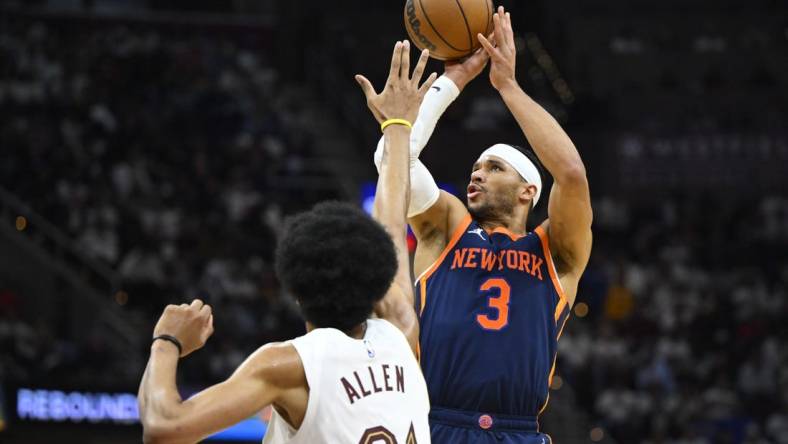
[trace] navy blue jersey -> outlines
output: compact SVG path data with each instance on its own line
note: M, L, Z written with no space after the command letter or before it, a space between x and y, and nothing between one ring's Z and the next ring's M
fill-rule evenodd
M417 303L420 314L420 359L433 407L524 417L537 417L546 406L557 353L557 342L570 311L558 279L549 249L546 231L540 227L524 236L517 236L501 227L488 234L468 215L457 229L440 257L417 281Z

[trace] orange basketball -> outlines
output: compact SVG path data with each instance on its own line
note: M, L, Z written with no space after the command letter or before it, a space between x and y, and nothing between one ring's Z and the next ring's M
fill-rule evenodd
M493 30L492 16L493 8L491 0L407 0L404 13L405 25L412 43L420 49L429 49L431 57L441 60L452 60L461 58L471 54L480 47L477 37L478 32L486 36Z

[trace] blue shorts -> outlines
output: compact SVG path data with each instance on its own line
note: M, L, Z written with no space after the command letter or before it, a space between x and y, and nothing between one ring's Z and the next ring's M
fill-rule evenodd
M433 444L477 443L484 444L552 444L552 440L548 435L538 432L538 422L536 417L517 417L505 415L495 415L452 409L433 407L430 412L429 419L431 430L431 439Z

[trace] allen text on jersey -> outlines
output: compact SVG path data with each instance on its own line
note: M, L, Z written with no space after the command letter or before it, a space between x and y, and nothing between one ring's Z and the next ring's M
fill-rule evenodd
M391 366L387 364L379 365L375 370L372 366L367 367L366 371L354 371L351 377L343 377L339 380L347 394L350 403L352 404L357 400L375 393L395 391L405 393L404 374L404 368L401 366Z

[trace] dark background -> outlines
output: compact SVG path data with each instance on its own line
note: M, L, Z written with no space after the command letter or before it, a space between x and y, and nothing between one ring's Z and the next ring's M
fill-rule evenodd
M178 382L186 394L226 378L248 353L266 342L291 338L304 332L294 301L281 290L273 274L272 251L284 217L329 197L360 202L362 185L376 179L371 158L379 133L352 75L361 72L382 86L393 41L405 38L401 2L222 1L54 0L0 1L0 379L7 400L0 416L0 442L139 442L138 426L45 425L15 420L12 392L19 387L135 392L146 360L150 330L164 304L200 297L215 305L216 333L205 348L182 362ZM512 13L518 48L518 77L523 87L564 125L586 162L593 199L595 244L571 320L563 335L550 405L541 423L558 443L788 443L788 350L785 324L788 256L788 6L780 0L728 1L535 0L502 2ZM526 143L512 118L483 73L446 112L422 158L438 181L463 189L472 163L482 149L496 142ZM543 221L546 206L540 206L528 225Z

